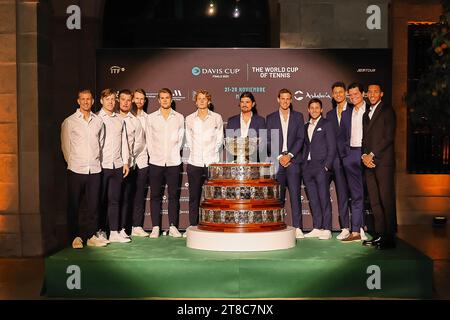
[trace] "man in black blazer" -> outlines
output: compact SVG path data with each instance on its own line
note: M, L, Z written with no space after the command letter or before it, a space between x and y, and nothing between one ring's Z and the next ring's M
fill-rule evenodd
M368 97L371 105L364 115L363 122L363 152L362 159L366 168L365 173L371 207L374 215L375 225L375 234L372 240L362 242L365 245L374 246L379 249L387 249L395 247L396 209L395 184L394 180L395 168L395 158L394 145L396 122L394 110L389 106L384 104L381 100L383 93L380 83L373 83L368 86Z
M264 138L265 132L263 135L261 130L266 130L265 119L257 114L255 108L256 104L256 100L251 92L243 92L240 97L240 101L239 105L241 110L240 114L230 117L227 122L226 133L225 131L226 137L260 137L258 154L251 155L252 160L256 161L266 159L263 155L265 152L264 148L260 149L267 144ZM229 155L227 153L227 160L231 160Z
M268 151L271 160L275 165L277 169L276 179L280 184L280 198L284 205L285 198L286 186L289 190L291 204L292 222L294 228L296 228L296 238L304 238L302 230L302 217L300 196L301 184L301 150L304 140L304 120L303 115L299 112L292 110L292 94L290 90L286 89L280 89L277 100L279 106L278 110L268 115L266 119L268 140Z
M313 230L305 235L306 238L318 238L321 240L327 240L331 239L332 218L329 186L330 174L335 156L336 152L336 142L335 133L329 121L322 117L322 101L313 97L308 104L308 109L310 117L309 121L305 124L305 133L303 157L303 172L304 180L313 218Z

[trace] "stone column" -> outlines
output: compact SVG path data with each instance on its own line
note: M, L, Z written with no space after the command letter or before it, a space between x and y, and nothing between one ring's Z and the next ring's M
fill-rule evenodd
M0 256L22 256L21 223L19 205L19 174L18 163L19 159L18 142L17 86L16 69L17 71L16 32L17 28L16 13L16 1L13 0L9 1L2 0L0 3Z
M39 104L38 79L39 64L38 57L38 43L39 37L37 21L37 9L39 4L37 0L29 1L16 1L17 33L17 89L18 93L17 100L18 135L19 159L19 202L22 250L22 256L35 256L43 254L40 206L39 198L40 194L39 181L40 177L39 162L39 125L38 108Z

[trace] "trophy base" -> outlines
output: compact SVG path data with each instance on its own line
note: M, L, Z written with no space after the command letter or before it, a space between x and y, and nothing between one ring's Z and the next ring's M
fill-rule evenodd
M255 251L269 251L287 249L295 247L296 243L295 232L295 228L290 226L282 230L266 232L246 232L242 233L230 232L218 232L202 230L197 227L192 226L187 229L187 247L194 249L214 251L234 251L238 252Z

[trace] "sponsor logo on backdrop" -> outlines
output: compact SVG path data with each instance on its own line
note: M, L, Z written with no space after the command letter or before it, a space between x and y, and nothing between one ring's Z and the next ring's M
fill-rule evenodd
M358 68L357 71L357 73L372 73L376 72L376 69L374 68Z
M172 89L172 100L176 101L180 101L186 99L186 97L181 89ZM146 94L149 99L158 99L158 92L150 92Z
M175 101L180 101L186 99L186 98L180 89L173 89L172 94L173 92L172 99Z
M326 99L330 99L331 101L331 95L327 92L317 92L315 91L313 92L298 90L294 92L294 99L298 101L300 101L304 99L304 98L313 99L311 98Z
M269 78L273 79L286 78L290 78L294 75L299 71L300 71L300 67L298 66L252 66L250 69L251 72L258 75L261 78Z
M116 66L111 66L110 69L110 73L113 74L119 74L120 72L124 72L126 69L124 67Z
M193 67L192 70L192 74L195 76L199 76L201 73L201 69L198 67Z
M303 91L299 90L297 90L294 94L294 99L298 101L299 101L303 100L304 96L303 95Z
M230 78L239 74L241 70L240 68L232 67L210 67L212 66L204 67L194 66L191 70L192 75L196 77L199 76L207 76L213 78L221 79L225 79Z

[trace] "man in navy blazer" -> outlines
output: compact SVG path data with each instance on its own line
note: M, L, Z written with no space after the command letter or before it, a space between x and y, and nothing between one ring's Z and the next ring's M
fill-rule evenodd
M345 147L343 160L343 166L347 181L349 193L351 200L350 204L351 214L351 234L341 241L345 243L350 242L356 242L367 239L363 228L364 224L363 214L364 208L364 195L363 172L361 157L362 153L361 151L363 135L363 116L366 110L366 103L364 99L364 89L362 85L358 83L351 83L348 88L349 97L352 103L342 114L341 126L344 130Z
M308 109L310 117L309 121L305 125L305 134L303 156L303 175L307 193L313 218L313 230L305 235L306 238L318 238L321 240L326 240L331 239L332 218L329 185L330 176L336 152L336 141L335 132L330 122L326 119L322 117L322 103L320 99L312 98L308 104Z
M255 156L254 161L258 155L258 159L266 159L263 155L265 152L264 148L260 148L266 145L265 136L261 130L265 130L266 128L265 119L257 114L255 108L256 102L252 92L243 92L240 97L240 105L241 113L237 115L230 117L227 122L226 137L258 137L261 139L259 143L258 154L252 155L250 156Z
M342 82L335 82L332 86L332 97L333 109L328 112L325 119L329 120L335 132L337 146L337 150L332 169L332 179L334 181L337 197L340 226L342 230L340 234L336 238L341 241L350 235L349 214L348 202L349 200L349 194L347 182L343 166L343 159L349 154L346 145L347 137L347 133L344 126L343 127L342 115L351 105L347 103L346 96L346 85Z
M284 205L285 199L286 186L288 187L290 196L292 219L293 226L296 230L296 238L304 238L302 230L302 217L300 196L301 184L301 150L303 146L304 138L304 120L303 115L299 112L292 110L292 93L287 89L280 89L277 100L280 108L266 117L268 141L268 151L271 160L278 169L275 177L280 184L280 194L281 200Z

